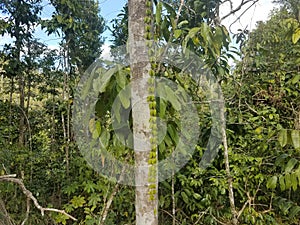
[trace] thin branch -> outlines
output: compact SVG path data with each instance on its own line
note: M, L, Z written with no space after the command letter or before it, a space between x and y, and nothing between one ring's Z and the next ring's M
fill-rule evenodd
M231 30L232 25L236 23L249 9L259 1L260 0L256 0L246 9L232 22L229 27L229 30L233 33ZM247 28L246 26L245 30ZM252 21L252 18L251 19Z
M30 198L27 197L27 204L26 202L27 207L25 219L23 221L21 225L25 225L29 217L30 209Z
M176 208L175 193L175 176L173 168L172 170L172 174L171 181L172 181L171 185L171 189L172 195L171 193L172 199L172 212L173 218L172 225L176 225ZM174 157L173 159L173 164L174 162ZM173 158L173 153L172 156Z
M206 210L199 213L199 217L195 223L193 224L195 225L199 224L199 222L204 215L207 214L207 213L209 209L209 206Z
M110 207L116 194L119 189L120 183L123 181L125 170L128 167L124 166L122 169L119 179L116 184L107 202L102 211L100 221L99 219L99 224L102 225L105 223L109 210ZM129 154L125 159L125 160L129 158Z
M231 15L235 13L240 10L243 6L250 2L253 2L254 1L254 3L258 2L260 0L245 0L247 1L243 0L242 0L239 6L238 6L234 9L232 9L232 4L230 0L231 6L231 11L227 14L221 18L221 21L225 19Z
M78 220L74 217L70 215L63 210L60 210L52 208L45 208L41 206L38 202L38 201L33 195L25 186L22 180L14 177L16 177L16 175L14 174L12 175L8 175L0 176L0 182L3 181L11 182L17 184L18 184L22 191L27 197L28 199L32 200L36 208L40 210L42 216L44 216L45 211L49 211L56 212L60 213L66 216L75 221L77 221ZM28 203L27 205L27 211L28 209Z
M180 15L183 7L185 3L184 0L181 0L181 1L176 17L175 22L176 26L177 26Z
M161 211L165 213L171 217L173 220L173 215L169 212L167 210L161 209ZM175 217L175 221L178 223L181 221L178 221Z
M217 222L222 225L228 225L228 223L225 223L219 220L214 216L211 214L209 215Z
M13 178L17 176L16 174L11 174L7 175L4 175L0 176L0 179L9 178Z
M238 213L237 215L237 219L239 219L239 218L242 214L248 204L250 205L250 201L252 201L248 199L244 204L242 208Z
M226 169L226 171L228 186L229 195L230 207L233 218L233 221L232 221L234 225L238 224L237 213L235 205L234 195L233 186L233 179L231 175L230 169L229 158L229 153L227 141L226 131L225 124L224 109L221 105L220 115L222 127L221 125L222 140L224 149L225 171Z
M116 194L119 189L119 183L117 183L114 188L103 210L103 211L102 215L100 219L100 223L98 224L103 225L105 223L109 210L109 209Z

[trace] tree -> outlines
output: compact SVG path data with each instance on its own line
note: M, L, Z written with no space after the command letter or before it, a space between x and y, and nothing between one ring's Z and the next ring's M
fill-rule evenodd
M20 146L23 146L25 142L25 132L26 122L25 122L27 115L25 105L25 100L26 74L23 73L26 66L26 64L22 59L22 54L26 54L26 48L32 40L33 33L33 29L39 19L38 15L41 9L39 4L41 0L22 0L20 1L2 1L0 4L0 10L7 16L5 29L2 31L2 35L6 33L10 35L14 40L14 46L9 45L5 47L9 53L6 60L10 63L5 69L7 73L6 76L11 78L11 93L13 92L14 86L14 81L16 78L18 82L19 96L19 103L20 109L19 118L19 142Z
M295 28L298 24L295 17L294 10L283 7L274 11L268 21L258 23L257 28L250 33L245 45L242 49L242 59L234 73L234 79L225 90L234 97L230 104L229 117L231 121L231 128L233 132L242 134L238 139L236 135L231 137L235 153L232 157L235 162L233 168L238 186L242 187L245 182L244 192L248 194L248 198L240 197L252 210L244 210L241 216L243 220L253 221L263 224L271 223L298 224L300 208L298 204L299 195L297 191L299 187L299 154L297 150L299 146L299 103L299 62L300 51L299 42L294 42L291 37ZM252 167L254 172L250 172L245 176L245 171L248 160L252 160ZM252 203L251 196L255 196L253 201L266 206L261 208ZM254 194L250 195L249 190L256 190ZM261 216L254 219L254 212ZM245 158L244 162L240 161L241 157ZM261 160L261 165L256 164ZM240 176L244 176L246 182ZM235 166L236 162L240 167Z
M136 196L135 209L136 207L136 225L158 225L158 201L157 190L158 186L157 175L155 165L149 165L150 153L154 148L156 156L157 154L156 149L150 140L155 138L151 132L150 125L151 118L149 104L146 100L148 97L153 95L153 93L148 93L151 88L148 82L150 78L149 74L151 67L148 57L148 53L146 43L146 25L147 18L151 18L152 14L151 1L145 0L129 0L128 5L129 19L128 23L129 41L129 52L131 65L131 78L132 88L131 93L133 106L138 105L132 109L133 131L133 137L135 156L135 165L136 169L135 174ZM150 176L154 179L149 182ZM154 185L154 190L150 187Z
M82 1L78 0L74 1L66 0L53 0L51 2L55 9L51 19L42 22L42 27L47 29L48 35L55 32L63 37L60 45L63 53L60 63L63 74L63 88L62 97L65 103L66 112L61 115L61 121L63 125L63 132L65 143L65 154L67 175L69 172L70 145L72 140L71 117L71 104L70 99L72 99L74 81L88 68L101 53L101 48L103 41L100 35L104 32L105 27L103 18L99 14L99 4L95 1Z

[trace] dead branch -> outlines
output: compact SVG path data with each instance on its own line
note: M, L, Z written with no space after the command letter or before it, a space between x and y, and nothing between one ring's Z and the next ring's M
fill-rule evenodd
M45 208L41 206L38 202L38 201L33 195L25 186L22 180L22 179L15 178L16 176L16 174L12 174L10 175L6 175L0 176L0 182L3 181L11 182L17 184L18 184L22 191L26 196L28 198L27 203L27 211L25 221L24 219L23 223L26 222L28 214L28 210L30 209L30 205L29 207L30 201L28 200L32 200L36 208L40 210L42 216L44 216L45 211L48 211L60 213L66 216L75 221L77 220L76 218L70 215L63 210L56 209L52 208Z

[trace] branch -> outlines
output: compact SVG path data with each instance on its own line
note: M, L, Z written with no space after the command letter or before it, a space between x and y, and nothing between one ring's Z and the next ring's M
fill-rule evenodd
M233 9L231 0L230 3L231 11L227 14L221 18L221 21L225 19L231 15L235 13L240 10L243 6L250 2L251 2L255 3L259 1L260 0L242 0L239 6L238 6L234 9Z
M25 219L23 221L21 225L25 225L29 217L30 209L30 198L27 197L27 202L26 203L27 207Z
M109 210L110 207L112 203L114 198L117 193L118 192L120 183L122 182L124 178L124 174L127 167L125 165L122 169L120 176L111 194L102 211L101 216L99 222L100 225L103 225L105 223ZM129 157L129 154L125 159L126 161Z
M27 218L29 207L29 200L32 200L36 208L40 210L42 216L44 216L44 212L47 211L57 212L62 214L65 215L71 219L75 221L77 221L78 220L74 217L70 215L63 210L60 210L52 208L44 208L39 204L37 200L33 195L25 186L22 180L14 177L16 177L15 173L11 175L6 175L0 176L0 182L3 181L11 182L17 184L18 184L22 191L27 197L28 198L27 205L27 214L26 216ZM26 221L26 218L25 219L23 222Z
M184 0L181 0L178 12L177 13L175 21L176 26L177 26L181 12L183 7L185 3Z
M254 0L252 4L239 15L234 21L234 23L233 21L229 27L230 32L231 30L231 26L237 22L251 7L256 4L259 0ZM245 30L247 28L246 26ZM252 22L252 19L251 20Z
M222 105L219 106L221 107L220 114L220 118L222 126L221 127L222 139L224 150L224 159L226 175L227 175L228 189L229 195L230 207L233 219L232 217L232 220L233 224L236 225L238 224L238 220L237 218L238 214L236 210L235 203L233 187L233 179L231 175L230 169L229 156L229 152L227 140L225 124L226 125L224 113L225 115L224 109Z

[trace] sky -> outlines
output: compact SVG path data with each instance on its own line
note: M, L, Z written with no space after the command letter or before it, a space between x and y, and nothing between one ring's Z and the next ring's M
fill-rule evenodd
M239 29L243 30L247 28L249 30L250 30L254 29L257 21L265 21L267 20L270 13L273 8L277 6L272 3L272 0L259 0L259 1L243 14L239 20L237 20L238 18L251 4L249 4L245 5L242 9L235 14L222 21L222 22L229 30L229 26L235 21L236 21L231 27L230 31L235 32ZM228 3L227 5L225 5L220 9L220 13L221 17L227 14L230 10ZM235 7L242 1L240 0L233 0L234 6Z
M271 2L273 0L259 0L259 2L249 10L235 23L231 27L231 31L235 32L239 29L244 29L246 28L251 30L254 28L257 21L265 21L268 17L271 10L274 6ZM102 15L109 25L110 21L118 15L125 4L128 0L99 0L100 10L101 8L100 14ZM57 44L61 38L56 35L47 36L38 26L35 36L40 39L40 41L45 43L51 48L57 48ZM44 19L50 18L54 8L50 7L49 0L43 0L43 6L45 6L44 10L42 11L41 16ZM242 10L221 22L228 28L233 21L235 21L243 10L247 8L249 5L245 6ZM109 49L110 41L110 34L109 30L106 30L103 35L106 39L103 47L104 55L108 53ZM11 41L9 37L6 34L4 37L0 37L0 49L7 42ZM230 10L228 5L221 8L220 12L221 16L227 14ZM241 0L233 0L234 4L238 4ZM4 16L0 14L0 18Z

